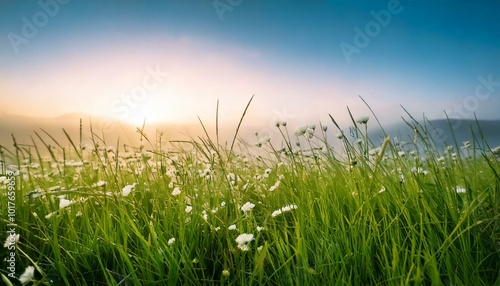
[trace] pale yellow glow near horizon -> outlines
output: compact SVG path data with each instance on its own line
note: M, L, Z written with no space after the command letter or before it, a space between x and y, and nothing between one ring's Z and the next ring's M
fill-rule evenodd
M139 126L146 120L146 124L159 123L198 123L198 116L205 122L214 122L217 100L220 101L219 119L222 124L237 123L250 97L256 94L245 120L247 124L262 123L268 127L273 127L277 118L285 119L297 125L329 121L328 114L333 114L337 120L342 119L349 121L345 106L350 105L356 115L365 115L368 111L356 94L367 94L366 98L375 110L394 110L394 113L382 113L380 117L393 117L398 110L394 103L378 100L382 94L391 94L388 86L379 82L385 82L377 78L360 80L352 85L345 82L341 73L327 73L305 63L295 70L268 64L266 59L272 55L261 55L258 51L216 42L206 42L202 39L180 38L170 38L163 41L164 48L145 52L139 44L129 43L120 50L105 48L89 51L85 54L68 53L41 63L23 74L8 75L5 84L0 87L0 94L6 94L2 104L10 108L10 113L33 117L56 117L69 113L109 118ZM156 87L148 69L158 69L160 74L166 74ZM147 94L130 99L134 91L147 88Z

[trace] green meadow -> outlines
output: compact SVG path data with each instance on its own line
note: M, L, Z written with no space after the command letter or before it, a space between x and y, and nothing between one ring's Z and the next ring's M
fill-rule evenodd
M167 142L160 134L151 138L137 130L143 144L133 147L123 142L108 142L96 131L92 131L91 144L81 145L82 138L67 137L67 142L56 142L49 133L37 132L27 146L13 140L14 147L1 147L2 160L13 159L13 165L1 169L0 230L6 245L1 249L1 278L5 285L167 285L500 285L500 148L490 148L480 134L472 134L469 142L448 142L444 150L427 136L433 127L412 119L407 122L415 132L411 142L403 142L388 134L383 142L371 142L366 133L377 124L376 116L352 118L351 132L344 131L350 126L339 126L333 117L327 125L318 124L290 130L285 121L276 122L277 139L256 134L257 145L248 145L237 137L243 116L232 140L222 145L217 130L205 130L205 135L182 141ZM15 275L9 268L11 254L15 259ZM10 228L15 228L16 235L9 235Z

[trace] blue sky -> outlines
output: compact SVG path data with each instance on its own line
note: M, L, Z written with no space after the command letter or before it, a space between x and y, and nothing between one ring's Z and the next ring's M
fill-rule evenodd
M500 102L500 3L496 1L278 1L113 1L43 0L39 1L2 1L0 5L0 91L3 113L45 117L57 116L67 113L82 113L98 116L106 116L134 123L144 120L180 122L195 121L197 117L212 118L218 98L223 117L232 122L239 117L248 99L255 94L249 114L253 121L267 124L279 117L301 124L327 120L329 113L341 120L347 120L346 105L358 116L369 112L358 96L362 96L385 123L396 122L403 113L401 105L418 117L424 113L431 118L442 118L445 109L451 117L472 118L475 111L479 118L497 119ZM369 39L369 45L355 45L358 29ZM344 43L357 49L348 60L341 48ZM376 20L374 14L381 15L385 23ZM38 31L29 30L25 25L33 25Z

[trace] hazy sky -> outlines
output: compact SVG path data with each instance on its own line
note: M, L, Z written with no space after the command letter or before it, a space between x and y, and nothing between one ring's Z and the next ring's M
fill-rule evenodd
M357 95L362 96L385 122L397 121L402 114L401 104L419 118L424 113L431 118L442 118L445 109L451 117L472 118L474 112L484 119L500 118L500 1L304 1L266 1L244 0L196 1L88 1L70 0L4 1L0 1L0 85L1 113L48 117L71 113L82 113L112 117L136 123L147 117L149 121L167 120L179 122L196 119L197 115L208 120L214 117L216 101L220 100L221 119L233 122L241 113L247 101L255 94L248 116L267 124L279 117L304 124L327 119L329 113L336 117L347 118L346 105L357 115L367 114L367 109Z

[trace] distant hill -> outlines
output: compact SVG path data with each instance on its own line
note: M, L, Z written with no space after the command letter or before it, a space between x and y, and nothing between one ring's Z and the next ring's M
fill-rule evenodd
M58 142L63 147L70 147L70 143L63 130L63 128L78 147L80 143L80 119L82 119L82 145L92 145L91 139L91 126L98 142L103 137L107 144L116 147L117 143L135 146L141 144L141 136L137 130L137 127L130 124L119 122L105 118L91 117L81 114L73 113L51 118L41 118L12 115L0 115L0 145L7 150L14 151L13 136L19 145L27 150L31 148L31 152L35 152L33 142L38 146L39 150L43 155L47 151L37 134L42 138L46 144L56 146ZM162 142L168 142L172 140L187 140L191 138L206 137L202 127L200 123L175 124L169 123L146 123L144 133L154 145L157 135L162 134ZM228 126L219 126L220 144L224 145L232 140L237 122ZM215 127L213 122L204 122L206 130L214 141L215 139ZM150 146L143 137L142 142L145 146ZM248 136L249 132L239 134Z
M56 146L58 142L62 147L69 147L69 141L63 130L64 129L75 144L80 145L80 119L82 119L82 145L91 144L91 126L98 139L103 137L108 145L116 146L117 142L124 144L136 145L140 144L141 137L135 126L103 118L91 117L79 114L68 114L53 118L37 118L13 115L0 115L0 145L13 152L13 136L19 145L34 152L33 145L33 140L42 153L47 150L37 135L38 134L46 144ZM146 125L145 133L154 143L157 130L165 133L165 140L179 139L183 133L196 132L194 126L168 124L154 125Z
M479 143L479 146L484 147L482 143L481 132L491 149L500 145L500 120L471 120L452 119L449 121L445 119L431 120L425 122L420 122L419 132L426 128L428 133L436 145L436 147L442 148L446 145L454 145L454 138L460 146L465 141L473 142L473 133ZM414 137L414 130L404 122L387 127L389 128L384 128L385 132L392 137L396 137L403 141L412 142ZM374 143L382 140L384 136L382 130L378 130L369 134Z
M104 118L91 117L81 114L68 114L53 118L39 118L11 115L0 115L0 145L10 151L14 151L12 134L20 146L34 154L33 141L38 147L40 152L46 156L47 151L37 134L49 145L56 146L56 140L61 146L71 149L69 141L63 131L63 128L78 147L80 143L80 117L82 121L82 145L91 145L91 126L98 142L103 136L107 144L116 147L119 141L120 146L126 145L138 146L141 142L141 137L136 127L130 124L120 123ZM493 148L500 145L500 120L461 120L453 119L449 121L445 120L431 120L421 124L427 129L438 149L443 150L446 145L454 145L453 135L460 146L463 141L473 141L471 130L479 140L480 138L478 124L487 143ZM144 132L154 144L158 134L162 133L162 142L168 142L172 140L187 140L200 137L207 138L200 123L182 124L163 124L146 124ZM414 136L414 130L405 123L403 122L383 127L385 132L393 138L412 143ZM244 121L238 137L253 145L257 141L254 133L262 127L256 122L250 120ZM231 123L219 126L220 145L228 146L233 138L237 122L229 122ZM384 133L370 121L368 127L370 138L375 145L383 141ZM329 142L337 148L341 148L340 141L334 137L336 131L332 127L329 131ZM215 141L215 127L213 122L204 122L210 137ZM277 147L281 146L282 137L276 132L270 134L268 129L268 133ZM143 137L142 143L148 148L150 146ZM292 135L295 129L293 127L289 127ZM480 142L479 146L485 149L484 143ZM295 138L291 138L294 143Z

